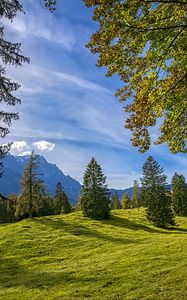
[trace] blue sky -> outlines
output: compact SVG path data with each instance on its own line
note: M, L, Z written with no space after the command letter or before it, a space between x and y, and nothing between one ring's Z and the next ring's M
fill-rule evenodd
M59 1L56 14L52 14L42 8L39 1L25 0L23 4L26 14L19 14L13 22L4 21L7 37L16 42L21 42L23 53L31 59L30 65L25 65L19 68L8 67L8 74L22 85L17 94L22 100L22 104L13 110L20 112L20 120L12 124L11 132L4 142L14 141L11 153L17 155L21 155L30 151L34 148L37 153L44 156L48 161L56 164L66 174L70 175L81 182L85 167L93 155L100 163L106 176L110 187L125 188L133 185L133 181L141 176L142 165L150 154L163 166L170 182L172 174L176 171L183 174L187 177L187 160L183 154L171 154L165 146L152 146L150 151L144 154L139 153L137 149L132 147L130 141L130 132L124 126L125 115L123 106L114 95L116 89L122 86L122 82L116 76L112 78L105 78L105 69L96 67L97 57L91 54L85 46L91 34L97 27L91 19L92 11L84 7L81 0L71 1L67 0ZM153 129L152 135L157 136L157 129Z

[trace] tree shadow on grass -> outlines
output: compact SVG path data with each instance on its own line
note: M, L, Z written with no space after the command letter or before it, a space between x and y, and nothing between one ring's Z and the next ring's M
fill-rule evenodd
M152 233L167 234L174 234L172 233L178 234L187 233L187 229L180 228L176 227L166 228L159 228L161 229L152 228L148 226L141 223L138 223L125 218L123 218L116 216L112 216L110 220L109 224L115 226L125 229L125 228L128 229L136 231L141 230ZM106 220L101 222L105 222L106 224Z
M56 286L61 286L62 288L65 283L72 284L77 282L77 286L79 286L79 282L93 281L93 278L84 278L77 276L76 271L59 270L57 271L34 271L30 269L26 269L18 260L13 257L7 258L0 257L0 263L1 267L0 272L0 288L10 289L14 288L23 287L33 289L38 289L42 290L49 289Z
M33 290L39 290L40 292L48 290L52 288L58 287L58 290L62 289L63 291L66 289L72 293L76 293L82 296L91 297L93 296L90 291L90 285L93 286L93 282L98 280L104 282L103 288L114 282L108 282L107 275L107 269L103 274L99 269L93 274L90 273L88 276L79 273L78 270L71 270L69 271L61 269L56 271L54 270L44 271L39 269L35 271L35 270L25 268L21 263L22 262L14 257L9 258L0 256L0 263L1 267L0 272L0 289L5 289L8 296L9 288L12 294L12 289L16 289L20 287ZM74 291L71 290L71 285L75 286L76 283L76 290ZM23 293L23 289L21 292Z
M94 230L89 227L87 227L83 225L77 225L69 223L64 222L61 218L57 219L53 219L45 218L46 219L40 218L36 218L38 219L34 219L34 220L43 224L47 226L51 226L55 229L62 229L74 235L83 235L107 240L111 242L115 242L124 243L133 242L133 240L125 239L126 238L117 237L101 233L100 231ZM134 231L138 231L142 230L150 233L169 234L182 234L187 233L187 229L183 228L176 227L165 228L167 229L161 228L156 228L150 227L144 224L133 221L126 218L122 218L118 216L112 216L110 219L106 220L102 220L98 221L102 225L107 225L117 227ZM134 243L136 243L136 240L134 240ZM97 223L93 225L97 225ZM140 240L137 241L140 242Z
M120 234L116 235L105 234L99 231L95 230L92 229L83 225L78 225L65 222L60 218L55 220L49 219L38 218L33 220L34 221L53 228L56 230L62 230L69 233L70 234L76 236L83 236L104 240L110 242L118 243L123 244L138 243L143 242L143 239L137 239L133 237L133 239L123 238L125 237L120 236Z

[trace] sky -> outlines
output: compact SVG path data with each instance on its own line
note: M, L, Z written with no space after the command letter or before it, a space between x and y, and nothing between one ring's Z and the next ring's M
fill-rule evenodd
M132 147L130 140L131 135L128 129L124 129L124 123L127 116L124 111L124 103L120 103L114 95L116 89L122 87L122 83L117 76L110 78L105 77L106 69L96 67L97 57L90 53L89 49L85 47L91 35L98 27L91 19L92 10L85 7L81 0L71 1L67 0L59 1L56 13L52 14L41 6L40 1L26 0L22 1L25 14L18 14L12 23L5 19L3 21L7 38L12 41L22 43L22 51L24 55L30 57L30 63L19 67L7 66L7 72L10 77L22 85L16 93L23 103L15 107L13 111L19 111L20 119L13 123L10 134L3 141L13 143L10 154L17 155L29 154L34 148L36 153L44 156L49 162L54 163L66 174L71 176L82 183L83 173L90 159L94 157L102 167L104 173L107 177L107 182L110 188L126 188L132 186L134 180L138 180L142 175L142 166L149 155L153 156L164 169L170 183L172 175L176 172L181 173L187 177L187 161L184 154L171 154L166 145L152 146L150 150L142 155L137 148ZM158 128L151 131L153 136L157 136Z

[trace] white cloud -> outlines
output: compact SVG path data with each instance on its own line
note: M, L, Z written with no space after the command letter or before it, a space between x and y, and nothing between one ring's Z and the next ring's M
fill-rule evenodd
M50 152L54 150L55 146L55 145L56 144L52 143L42 140L43 141L34 142L33 145L35 147L39 150L43 152L44 151Z
M3 19L4 25L8 28L10 32L15 33L22 39L35 37L36 38L42 38L50 42L54 42L62 45L62 47L69 51L70 51L74 48L78 41L78 38L74 29L70 26L69 22L64 19L57 22L56 18L43 9L40 10L40 7L36 6L32 3L26 8L31 10L25 14L18 14L12 23L10 20ZM40 16L42 12L42 17Z
M19 155L24 152L30 148L26 141L14 141L11 147L10 153L14 155Z
M26 156L31 155L31 151L25 151L21 153L20 152L19 156Z
M109 89L107 89L101 85L95 83L84 78L80 76L76 76L70 73L62 72L58 72L54 70L40 67L36 65L32 64L33 65L23 65L21 69L15 69L11 67L8 67L9 73L14 80L22 84L19 92L30 95L38 93L45 93L49 94L51 88L52 89L62 86L62 83L66 87L73 87L73 90L77 90L77 89L86 91L91 91L96 93L100 93L102 92L109 95L112 95ZM55 92L53 89L52 91L53 95Z

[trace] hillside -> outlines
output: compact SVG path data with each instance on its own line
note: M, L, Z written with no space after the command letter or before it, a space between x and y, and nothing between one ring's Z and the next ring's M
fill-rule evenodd
M0 299L24 300L49 299L124 299L159 299L171 300L180 299L187 299L187 218L176 218L179 226L171 230L158 229L150 225L145 218L143 209L135 209L124 211L114 211L112 219L104 221L96 221L82 217L81 213L74 213L64 216L54 216L24 220L15 224L0 225Z

